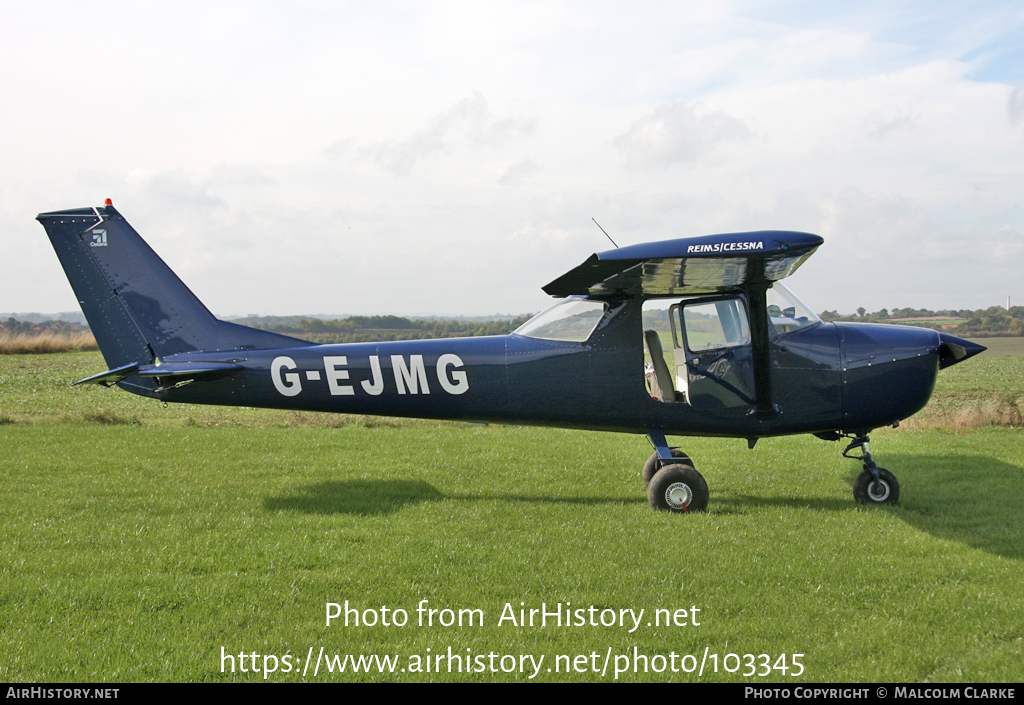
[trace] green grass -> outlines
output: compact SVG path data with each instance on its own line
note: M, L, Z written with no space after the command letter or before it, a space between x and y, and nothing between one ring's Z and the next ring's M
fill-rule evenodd
M100 354L95 352L28 355L0 355L0 415L21 423L86 422L117 425L132 424L162 427L203 426L270 427L314 426L333 427L354 424L364 426L398 426L423 425L424 421L247 408L178 404L165 406L154 400L93 384L71 387L72 382L107 369Z
M709 513L683 517L650 511L638 474L650 448L642 437L545 429L406 421L367 427L366 420L254 410L163 406L116 390L69 388L66 383L102 368L94 354L0 357L0 450L3 512L0 516L0 681L169 681L262 680L262 675L220 673L220 650L306 658L307 650L360 654L419 654L444 652L546 655L539 680L612 680L612 674L545 672L556 654L664 654L711 653L804 654L805 675L746 679L720 671L699 681L1019 681L1024 668L1024 529L1024 433L1008 428L882 431L872 436L875 457L898 476L903 490L899 506L867 509L852 503L851 483L859 468L839 455L840 446L805 437L762 440L752 452L739 440L681 439L712 489ZM575 607L647 610L641 628L496 626L504 603L531 607L569 601ZM412 618L405 628L324 626L325 603L349 600L360 608L404 608ZM417 627L415 608L425 598L433 608L480 608L488 617L485 627ZM519 674L327 674L311 675L304 680L527 680ZM983 367L961 379L950 374L984 357L940 374L940 392L983 390L986 378L1013 384L1015 372ZM646 627L651 609L700 607L701 626ZM697 681L696 673L622 675L619 680ZM303 681L292 673L271 675L270 680Z

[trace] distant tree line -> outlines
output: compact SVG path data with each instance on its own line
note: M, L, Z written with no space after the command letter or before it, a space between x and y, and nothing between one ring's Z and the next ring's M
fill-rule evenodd
M467 320L411 319L392 315L372 316L355 316L328 320L307 316L265 316L240 319L236 323L322 343L342 343L497 335L506 335L525 323L531 316L527 314L512 319L483 321ZM852 321L899 324L926 327L967 337L1007 337L1024 336L1024 306L1003 307L993 306L985 309L950 309L938 310L907 308L882 309L871 313L861 306L854 315L841 315L836 311L822 311L819 317L826 321ZM0 326L0 335L70 335L89 331L89 326L62 320L31 322L9 317ZM667 330L667 310L644 311L644 326Z
M507 335L529 319L529 314L509 320L475 321L416 320L390 315L380 316L353 316L342 319L325 320L311 317L265 317L241 319L235 322L245 325L313 341L319 343L343 343L498 335Z
M890 323L931 328L964 336L987 337L1005 337L1024 336L1024 306L1013 306L1008 309L998 306L993 306L985 309L934 310L907 308L882 309L875 312L869 312L862 307L857 309L856 315L842 316L835 311L823 311L820 315L823 321L855 321L879 323Z
M9 316L6 321L0 323L0 333L10 336L17 335L40 335L46 333L64 335L89 331L88 327L77 323L60 320L48 320L39 322L22 321Z

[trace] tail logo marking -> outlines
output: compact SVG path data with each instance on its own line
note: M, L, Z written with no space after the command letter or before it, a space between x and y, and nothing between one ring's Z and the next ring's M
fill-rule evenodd
M103 247L107 246L107 233L105 229L95 229L91 231L92 237L91 247Z

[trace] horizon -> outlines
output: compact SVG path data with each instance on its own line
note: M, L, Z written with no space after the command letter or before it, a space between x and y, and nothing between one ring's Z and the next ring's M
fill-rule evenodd
M256 314L213 314L217 319L234 322L256 318L300 318L326 320L340 320L357 317L380 317L393 316L413 321L419 320L456 321L488 321L509 320L537 315L542 310L512 314L499 313L479 315L453 314L403 314L386 312L382 313L356 313L334 314L317 313L281 314L270 313ZM85 317L81 310L47 313L36 311L14 312L0 312L0 322L12 316L15 320L38 322L45 320L60 320L71 322L73 320L61 317L71 315L85 322ZM946 311L982 311L994 308L1008 310L1015 305L1002 303L974 308L961 307L953 308L931 308L927 306L913 307L883 307L874 311L865 310L864 318L884 311L900 310L910 308L935 312ZM859 307L848 312L834 309L823 309L814 313L820 317L824 313L837 311L840 318L857 316ZM908 317L907 320L915 320L923 317Z

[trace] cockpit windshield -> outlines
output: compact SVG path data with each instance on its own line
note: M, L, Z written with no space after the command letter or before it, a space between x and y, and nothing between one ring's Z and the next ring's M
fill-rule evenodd
M767 308L769 319L777 334L780 335L819 323L820 319L800 299L781 283L775 282L767 292Z
M600 302L571 297L557 303L538 314L514 331L518 335L540 339L573 342L582 342L587 340L603 316L606 305Z

